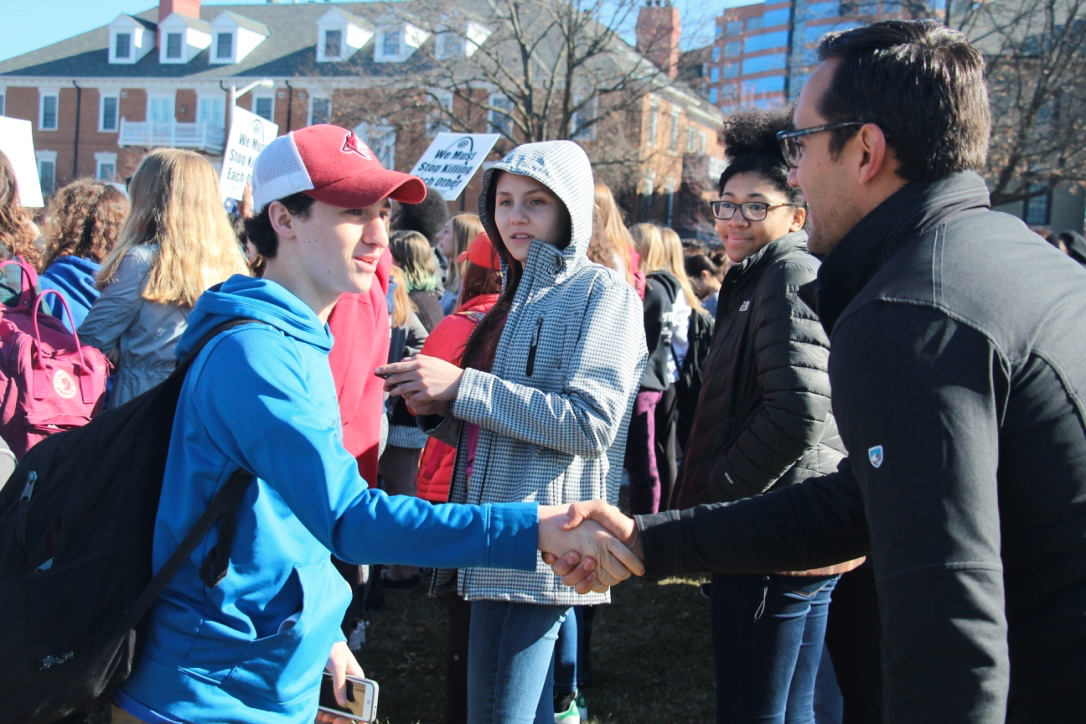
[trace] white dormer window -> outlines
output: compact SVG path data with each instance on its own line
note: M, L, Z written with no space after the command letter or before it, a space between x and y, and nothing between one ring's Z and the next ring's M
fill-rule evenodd
M401 51L402 28L397 28L384 31L382 35L381 48L382 55L388 58L399 58Z
M337 59L343 57L342 44L342 31L338 29L329 29L324 31L324 56L328 59Z
M492 32L489 28L474 22L469 22L461 26L450 27L439 34L434 49L435 57L440 60L471 57Z
M210 30L213 35L213 41L211 45L210 62L215 64L228 63L239 63L271 34L266 25L231 11L224 11L210 23Z
M108 61L112 64L133 64L138 62L155 46L155 33L153 29L153 25L149 27L145 22L126 14L121 14L109 25L110 37L108 53Z
M212 44L212 31L210 23L176 13L173 13L161 21L158 27L162 43L159 55L159 62L165 64L186 64L202 51Z
M390 19L381 26L376 45L374 58L376 62L403 62L413 54L429 37L430 33L409 23L394 19Z
M234 36L232 32L220 32L216 34L215 49L215 59L221 61L230 61L233 57L233 50L234 46L233 42Z
M132 34L127 32L117 32L114 38L114 57L118 60L127 60L131 58L131 52Z
M179 60L182 56L182 52L183 34L178 32L166 33L166 58L172 60Z
M375 35L368 21L335 7L324 14L318 21L317 52L317 62L341 62L350 58Z

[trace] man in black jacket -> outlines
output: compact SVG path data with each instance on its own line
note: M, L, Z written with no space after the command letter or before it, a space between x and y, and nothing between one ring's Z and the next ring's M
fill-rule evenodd
M781 133L782 149L810 206L810 250L827 255L819 272L819 315L831 338L830 372L834 413L850 456L835 473L740 502L627 519L599 504L584 504L581 513L607 522L617 534L640 547L649 576L704 570L734 573L813 567L868 553L875 567L883 632L884 703L887 721L1020 722L1086 722L1086 388L1086 272L1011 217L991 211L984 181L971 170L983 167L990 130L982 57L962 36L932 22L892 21L825 36L818 50L823 61L803 89L794 116L795 131ZM555 564L569 583L592 584L571 555Z

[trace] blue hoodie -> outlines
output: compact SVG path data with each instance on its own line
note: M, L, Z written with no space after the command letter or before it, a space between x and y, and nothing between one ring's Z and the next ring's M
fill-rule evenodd
M74 318L76 330L81 324L100 293L94 282L100 269L100 264L89 259L73 256L65 256L57 259L40 276L40 284L43 289L55 289L63 295ZM73 331L72 325L60 301L53 294L46 302L52 315L62 321L69 331Z
M381 562L433 566L489 566L534 570L536 563L537 505L435 506L414 497L390 497L360 479L356 460L343 448L340 417L327 357L333 338L311 309L275 282L236 276L200 296L176 350L180 357L214 326L230 318L247 317L264 323L231 328L207 345L191 366L179 400L156 525L153 558L158 571L217 491L239 466L255 474L239 512L229 571L218 587L208 588L199 579L199 565L218 538L216 528L200 543L151 611L145 647L137 669L118 695L118 702L133 715L151 722L210 721L312 722L315 716L321 672L334 642L343 638L339 626L350 597L350 589L330 563L328 552L353 563Z

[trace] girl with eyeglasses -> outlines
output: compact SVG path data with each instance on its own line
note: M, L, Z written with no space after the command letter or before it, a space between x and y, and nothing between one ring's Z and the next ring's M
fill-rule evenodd
M827 365L830 345L806 294L820 263L806 251L806 212L798 190L788 185L788 169L774 134L788 126L789 112L752 110L735 113L724 126L728 165L720 179L720 199L711 203L718 233L731 263L718 298L717 329L705 366L706 370L676 492L677 509L756 496L834 470L844 453L830 409ZM711 622L717 686L717 719L722 722L813 722L814 682L820 659L831 591L846 565L825 570L713 576L711 587Z

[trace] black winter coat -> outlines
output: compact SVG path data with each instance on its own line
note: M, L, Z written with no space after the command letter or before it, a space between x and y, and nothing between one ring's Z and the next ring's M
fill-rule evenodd
M965 171L932 183L910 182L862 219L827 256L819 273L819 313L833 340L830 368L835 414L851 454L837 473L752 499L638 519L648 576L697 571L740 573L810 568L869 553L875 570L883 632L884 700L887 722L1021 723L1086 722L1086 349L1086 272L1007 214L991 212L984 180Z
M706 366L704 379L684 459L674 507L683 508L702 503L738 500L834 470L845 454L830 409L830 388L827 370L830 344L815 312L804 298L816 277L818 262L806 249L806 233L800 232L782 236L729 270L719 295L716 329Z

